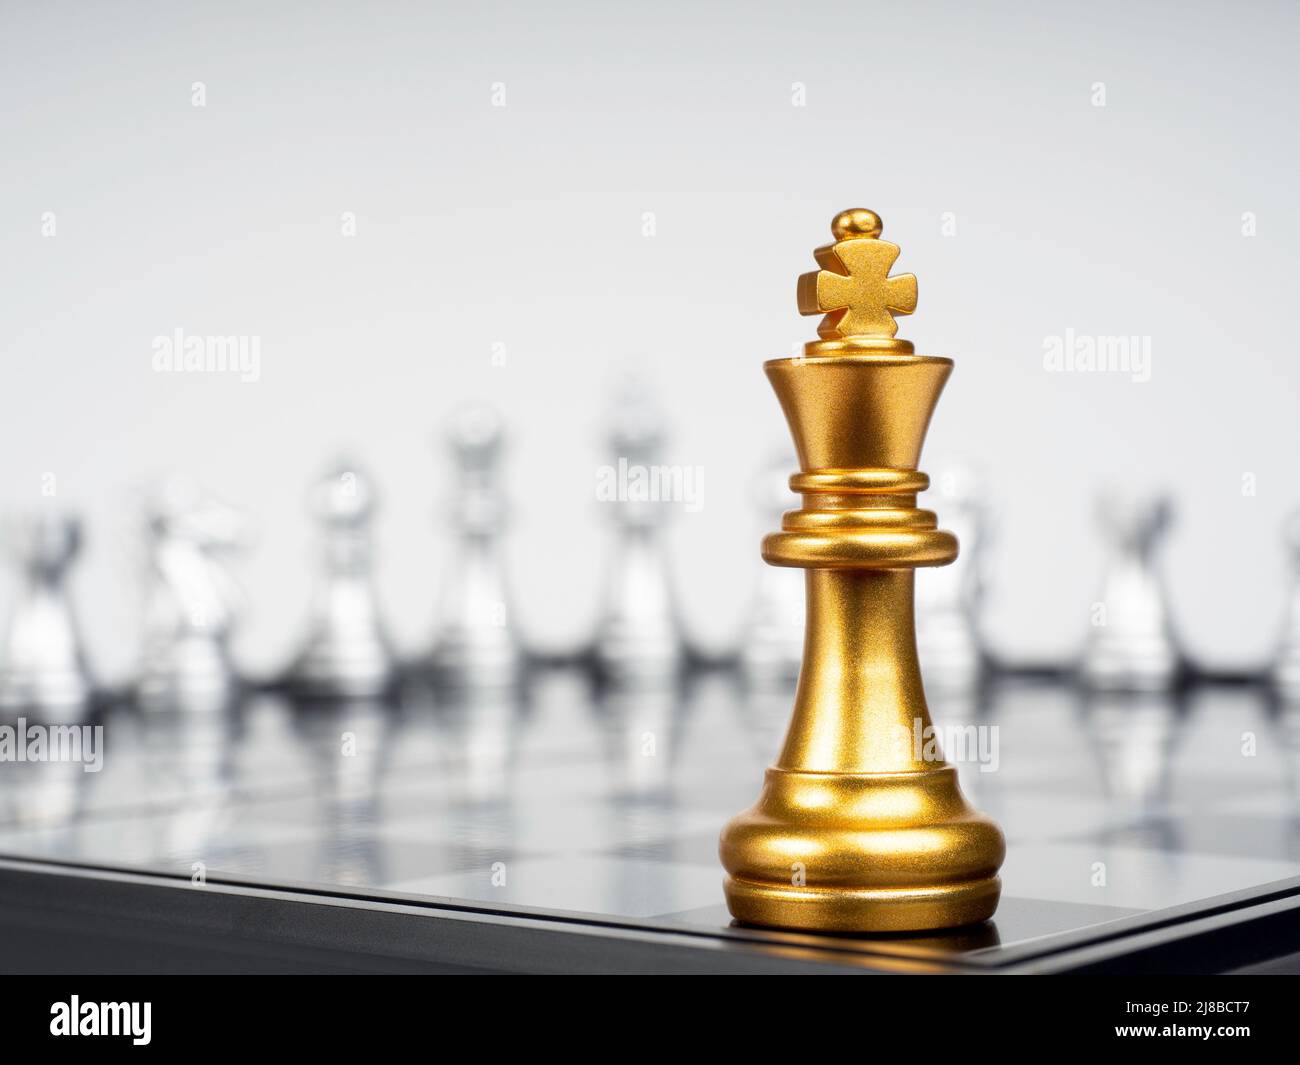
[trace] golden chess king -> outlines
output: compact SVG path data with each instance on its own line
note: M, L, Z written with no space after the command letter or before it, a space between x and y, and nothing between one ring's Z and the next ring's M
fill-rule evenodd
M949 358L915 355L912 343L896 338L896 315L911 314L917 303L914 275L888 276L900 248L880 239L883 224L872 211L844 211L831 223L835 242L815 250L819 270L799 277L799 312L825 315L802 356L766 362L765 368L794 437L800 469L789 481L803 505L783 515L782 530L764 538L762 554L769 564L806 569L807 617L803 658L791 724L776 764L769 768L758 803L728 823L719 840L728 906L736 920L761 925L826 931L889 932L952 927L984 920L997 909L1005 844L998 826L966 804L953 767L918 750L912 738L931 728L917 657L913 599L915 567L950 564L959 550L955 537L939 529L935 513L916 507L916 495L930 483L917 464L932 412L953 365Z

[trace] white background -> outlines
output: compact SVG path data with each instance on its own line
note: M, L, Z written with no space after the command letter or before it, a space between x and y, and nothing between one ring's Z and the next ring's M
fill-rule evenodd
M1164 555L1177 624L1194 655L1217 665L1261 662L1273 641L1287 576L1279 523L1300 498L1296 471L1297 74L1300 10L1284 4L659 3L649 4L3 4L0 28L0 504L39 506L42 473L56 473L59 501L86 514L90 541L75 582L89 644L104 672L119 675L134 657L139 575L132 560L133 492L159 474L185 471L256 517L259 539L240 570L251 603L238 645L249 664L269 668L293 645L313 582L305 487L340 447L361 458L382 488L380 586L399 639L415 649L431 630L450 485L438 427L467 398L494 402L510 423L511 554L521 624L545 645L580 640L593 618L611 515L594 498L612 389L627 366L652 379L675 430L665 461L706 467L705 508L676 519L671 538L688 619L703 639L723 644L737 629L760 562L750 479L786 438L760 365L815 334L794 309L794 284L839 208L873 207L920 282L920 307L899 334L958 363L933 425L923 467L958 459L983 468L996 521L988 621L993 644L1018 657L1073 655L1085 630L1102 560L1092 501L1105 484L1168 487L1180 514ZM192 333L261 336L262 380L154 374L151 341L179 326ZM1043 338L1066 332L1151 336L1152 380L1044 373ZM358 236L340 236L341 214L356 213ZM1258 236L1241 236L1243 211L1257 214ZM56 213L57 237L41 236L42 213ZM207 107L191 106L193 82L206 84ZM943 213L956 214L956 236L941 235ZM792 106L793 83L806 85L806 107ZM507 365L492 366L493 343L506 345Z

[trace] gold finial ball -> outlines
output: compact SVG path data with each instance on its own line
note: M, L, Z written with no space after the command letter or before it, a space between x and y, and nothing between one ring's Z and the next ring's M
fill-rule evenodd
M883 224L879 216L871 210L860 208L853 208L839 213L832 222L831 229L836 241L867 238L878 238L883 230Z

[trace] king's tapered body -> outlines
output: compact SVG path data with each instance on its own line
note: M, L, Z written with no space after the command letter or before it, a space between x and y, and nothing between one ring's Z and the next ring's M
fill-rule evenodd
M728 905L736 919L757 924L839 931L903 931L953 926L986 919L997 907L1004 842L997 826L965 804L952 766L924 758L929 745L914 742L931 727L917 660L913 607L914 569L951 562L957 554L956 538L938 529L935 513L916 507L916 494L929 484L917 466L929 419L953 364L950 359L915 355L911 343L895 339L894 313L910 313L916 302L915 278L887 276L899 249L879 239L879 218L857 209L837 216L832 228L838 242L816 251L822 270L799 279L800 310L828 315L802 357L770 361L765 366L794 437L801 469L790 480L803 505L783 516L782 530L765 537L762 554L769 563L806 569L807 613L804 654L791 725L777 763L768 770L760 800L723 829L720 847Z

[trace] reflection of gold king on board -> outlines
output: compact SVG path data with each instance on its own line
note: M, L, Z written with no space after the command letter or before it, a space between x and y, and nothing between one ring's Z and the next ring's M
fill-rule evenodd
M958 553L955 537L938 529L934 512L916 508L916 494L930 483L916 467L931 414L953 364L948 358L915 355L912 343L897 339L894 315L913 312L918 294L914 275L888 276L900 248L879 238L883 226L875 213L857 208L837 215L831 227L836 241L814 252L821 269L798 279L799 312L826 315L802 357L772 360L765 367L794 437L801 469L790 480L803 506L784 515L782 531L766 536L762 556L771 564L806 569L807 617L803 661L790 729L756 804L726 825L719 843L729 909L742 922L802 929L877 932L949 927L987 919L997 907L1005 846L999 827L965 803L954 768L934 757L929 718L918 665L913 612L914 568L951 563Z

